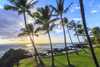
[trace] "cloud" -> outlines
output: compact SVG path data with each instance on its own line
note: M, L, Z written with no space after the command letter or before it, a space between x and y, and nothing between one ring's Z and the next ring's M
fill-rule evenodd
M73 20L79 21L83 20L80 18L74 18Z
M16 12L8 11L3 10L5 9L0 9L0 17L1 15L0 20L0 36L2 39L6 39L7 37L7 39L12 38L16 38L18 33L20 32L20 27L21 29L24 25L23 16L19 16Z
M74 12L74 10L71 10L71 12Z
M0 4L0 9L4 9L3 8Z
M89 12L94 13L98 12L98 10L97 10L93 10Z
M58 29L53 30L57 33L59 33L63 32L63 29L60 28Z
M80 9L80 7L75 7L75 9Z

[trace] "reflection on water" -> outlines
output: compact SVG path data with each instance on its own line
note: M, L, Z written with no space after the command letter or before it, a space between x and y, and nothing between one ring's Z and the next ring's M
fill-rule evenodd
M34 53L33 45L32 44L28 44L26 45L0 45L0 57L6 52L10 49L12 48L13 49L21 49L19 48L27 50L31 53ZM39 53L46 53L47 50L50 50L50 45L48 44L36 44L36 47ZM65 47L64 43L54 43L53 46L53 48L56 48L61 49ZM71 43L66 44L69 46L71 46Z
M50 45L48 44L37 44L36 47L39 53L46 53L48 51L46 50L50 50ZM63 49L65 47L64 43L54 43L53 46L53 48ZM32 53L34 53L34 49L32 45L33 44L27 44L26 46L28 47L26 49L30 51ZM68 43L67 46L71 46L71 43Z

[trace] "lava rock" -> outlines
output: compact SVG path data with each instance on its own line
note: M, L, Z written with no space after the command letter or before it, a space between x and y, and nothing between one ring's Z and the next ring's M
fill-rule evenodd
M19 60L31 57L31 55L29 55L29 52L22 49L16 49L18 50L11 49L9 50L1 57L0 62L0 67L13 67L13 65L18 62L19 62Z

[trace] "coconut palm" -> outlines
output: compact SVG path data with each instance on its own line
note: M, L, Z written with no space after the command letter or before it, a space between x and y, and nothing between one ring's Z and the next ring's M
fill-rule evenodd
M26 0L7 0L13 5L5 5L4 9L6 10L10 10L18 12L19 16L21 14L23 14L24 18L25 25L27 32L28 35L34 47L34 43L30 35L27 25L26 17L26 13L31 12L29 11L38 1L33 2L33 0L31 0L28 4L28 1ZM43 64L43 62L39 56L38 57L39 59L41 64ZM35 49L35 50L37 53L39 52Z
M82 45L77 32L77 29L82 27L81 23L80 25L78 21L77 25L73 19L69 24L70 25L70 29L73 29L75 31L78 41L81 46L81 47L86 54L86 52L84 48L83 45Z
M37 32L41 31L45 33L43 34L48 34L50 44L52 53L51 52L52 58L52 67L54 67L54 60L53 49L51 40L50 31L52 31L54 26L55 26L54 22L58 20L60 18L56 18L52 19L52 17L53 13L52 15L53 10L52 10L47 6L44 7L46 8L38 8L36 13L33 13L33 15L36 19L36 23L34 23L39 25L41 26L37 28L36 31Z
M97 44L100 44L100 28L99 27L95 27L92 29L91 30L90 34L91 32L91 36L93 36L97 42Z
M79 29L77 29L77 34L78 36L82 36L82 37L85 43L86 38L85 40L85 38L86 34L85 36L85 32L83 28ZM76 33L73 35L76 36Z
M81 15L84 28L86 34L86 38L87 37L90 48L90 49L92 56L95 66L95 67L99 67L99 65L94 52L91 40L88 33L86 24L85 15L84 11L83 0L79 0L80 6Z
M72 4L72 3L66 8L64 10L64 4L65 0L56 0L57 6L57 8L53 7L55 6L50 5L50 8L51 6L53 10L54 9L57 14L56 15L60 16L63 28L64 38L65 46L66 50L66 54L69 67L70 65L70 63L68 55L67 49L66 36L64 24L63 19L63 14L67 12L69 8Z
M37 36L38 38L38 34L34 32L34 25L32 24L27 24L27 25L29 32L33 39L33 43L34 41L34 36ZM26 28L21 28L22 33L20 33L19 32L18 37L25 36L27 37L28 35ZM37 65L37 58L35 54L35 59ZM34 44L34 48L36 49L36 46ZM36 54L36 53L37 52L33 53ZM35 50L34 50L34 51L35 51Z
M73 42L69 31L70 30L69 27L68 20L65 16L63 20L64 21L64 25L66 25L68 34L69 36L69 38L74 48L76 47L75 46ZM78 53L75 48L75 53L78 55Z

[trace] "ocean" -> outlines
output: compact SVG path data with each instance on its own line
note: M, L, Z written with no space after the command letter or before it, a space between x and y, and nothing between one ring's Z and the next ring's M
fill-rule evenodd
M10 49L24 49L30 52L30 53L34 53L34 50L32 44L10 44L2 45L1 43L0 48L0 59L2 57L4 53L8 51ZM50 49L50 45L48 44L36 44L36 47L39 53L46 53L48 49L49 51ZM56 48L61 49L65 47L64 43L53 43L53 48ZM72 46L72 44L70 43L68 43L67 46ZM74 43L77 44L79 43ZM84 43L84 42L83 41L83 43Z

